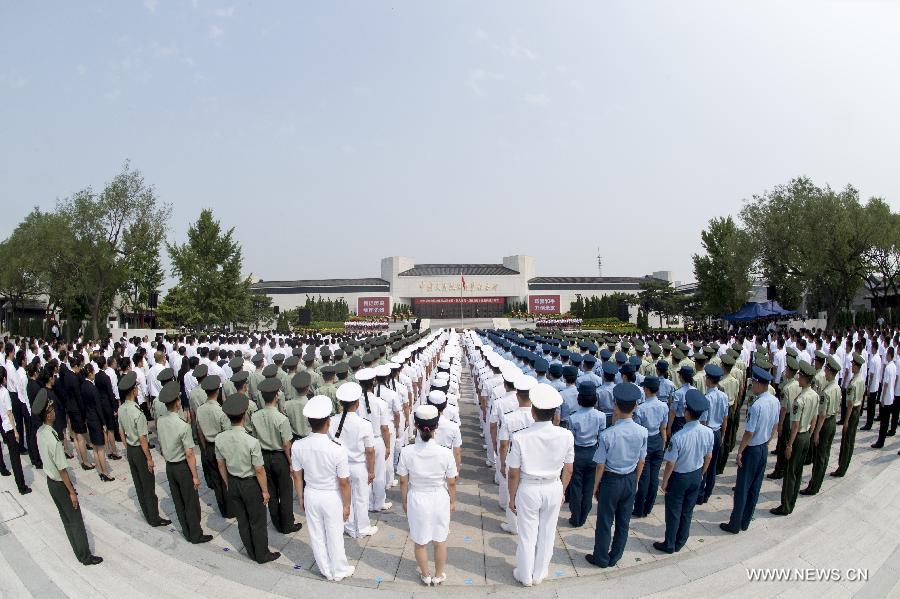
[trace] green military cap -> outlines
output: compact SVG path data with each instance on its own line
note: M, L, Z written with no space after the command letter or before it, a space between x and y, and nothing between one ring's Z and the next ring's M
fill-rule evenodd
M199 364L193 371L193 376L198 379L208 376L208 367L204 364Z
M300 361L297 356L292 355L286 358L284 362L284 368L292 368L297 367Z
M334 359L339 360L343 359L344 355L344 353L343 349L337 348L333 353L333 355Z
M258 364L263 362L264 360L264 355L261 353L255 353L251 358L251 362L254 364Z
M717 350L710 345L703 348L703 352L708 356L710 357L714 356L717 352Z
M272 358L273 362L280 363L284 361L285 360L285 356L284 354L279 352L279 353L274 354Z
M730 366L734 366L735 362L735 358L728 354L724 354L721 358L721 361L723 365Z
M685 357L683 351L679 348L677 347L672 350L672 355L674 359L680 361L684 359Z
M714 352L718 352L719 348L720 350L720 346L718 343L714 342L713 341L710 345Z
M236 385L242 384L247 381L249 377L249 373L246 371L240 371L235 373L234 373L230 380Z
M734 351L740 352L744 349L741 343L735 342L731 347Z
M275 377L277 375L278 369L277 365L271 364L263 368L262 375L267 378Z
M333 365L327 364L321 368L321 372L322 376L327 376L332 375L335 373L335 369Z
M645 350L645 346L643 342L639 341L638 341L634 343L635 350L638 352L643 353Z
M303 355L302 360L306 363L310 363L315 361L315 354L312 352L307 352L307 353Z
M687 344L680 340L678 340L675 345L680 350L684 353L689 351L689 348Z
M242 356L237 356L232 359L228 364L231 369L235 370L239 369L243 367L244 360Z
M137 381L137 377L135 371L128 371L124 376L120 378L117 385L120 392L127 392L131 390L136 385Z
M786 350L786 354L789 356L796 358L798 355L798 351L793 347L788 347Z
M257 389L261 392L259 393L274 393L280 390L281 386L280 382L276 377L271 377L259 382Z
M344 374L349 372L349 368L347 362L339 362L334 366L335 374Z
M694 361L706 361L708 358L706 352L701 349L695 351L693 357Z
M175 379L174 371L170 368L166 368L161 370L157 376L157 379L160 383L165 384Z
M52 400L50 398L46 388L40 388L37 394L33 405L32 406L32 413L36 414L42 417L48 406L52 404Z
M229 396L222 405L223 412L229 416L239 416L243 414L247 411L249 404L249 399L243 393L236 393Z
M162 388L159 395L159 400L163 403L167 405L179 399L180 395L180 385L174 381L168 381Z
M729 348L726 352L726 354L736 361L740 354L738 352L731 348Z
M208 392L217 390L221 385L221 381L219 375L210 375L205 378L201 383L202 389Z
M786 359L786 367L795 372L799 372L799 363L795 357L788 356Z
M828 357L824 352L820 350L815 350L814 355L815 359L826 361Z
M303 352L302 347L298 346L293 348L292 352L292 356L298 357L298 358L302 356Z
M656 343L652 343L649 347L649 352L650 350L651 355L658 356L660 355L662 351L661 347L657 344Z
M835 356L829 356L826 361L826 365L832 372L837 373L841 371L842 367L834 357Z
M769 370L773 367L771 363L767 357L761 354L757 353L754 361L756 366L764 370Z
M383 344L382 346L379 347L378 352L378 353L380 356L384 356L386 353L386 346L385 348Z
M309 387L311 383L311 377L308 371L304 371L298 373L292 377L291 381L291 385L296 389L301 389Z
M631 348L631 344L627 341L623 341L621 344L621 349L624 351L626 351Z
M799 363L800 373L808 377L813 377L816 373L815 367L805 360L801 360Z
M864 366L865 364L865 359L859 354L855 354L853 358L853 362L859 366Z
M671 350L672 346L672 344L668 339L664 339L660 344L663 350Z
M352 368L359 368L362 364L362 360L358 355L354 355L349 358L349 366Z
M320 351L320 353L322 357L326 357L331 356L331 351L329 347L328 346L324 346Z
M702 342L698 340L692 343L694 350L697 350L702 349Z

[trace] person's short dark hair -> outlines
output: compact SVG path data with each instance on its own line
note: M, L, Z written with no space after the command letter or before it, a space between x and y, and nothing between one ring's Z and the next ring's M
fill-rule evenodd
M233 415L228 415L228 417L232 425L236 425L239 424L244 416L244 413L235 416Z
M697 412L688 407L685 407L685 411L686 413L691 415L693 420L698 420L702 414L702 412Z
M541 409L533 407L534 414L536 422L544 422L552 420L556 412L556 408Z
M590 394L578 394L577 399L578 405L582 407L592 407L596 406L597 400L597 396L594 392Z
M615 404L619 411L625 414L629 414L633 412L637 405L637 402L623 402L619 400L615 400Z
M309 418L307 419L313 431L319 431L326 427L328 422L329 422L330 418L326 417L327 418L316 419L318 418Z

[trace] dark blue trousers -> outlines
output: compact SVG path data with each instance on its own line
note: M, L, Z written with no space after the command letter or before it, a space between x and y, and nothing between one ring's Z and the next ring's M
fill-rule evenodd
M754 514L765 472L767 458L768 444L764 443L754 446L747 446L742 455L742 465L737 469L736 485L733 500L733 508L728 525L733 530L747 530Z
M592 498L597 464L593 460L597 445L585 447L575 446L575 459L573 467L573 474L568 488L569 492L569 505L571 513L570 522L571 526L581 526L585 524L592 507Z
M673 472L669 479L665 499L665 521L666 525L664 541L667 549L678 551L685 545L690 534L690 528L693 511L702 485L702 467L694 471L686 473Z
M647 448L647 454L643 471L638 484L635 500L633 515L639 517L650 515L658 493L659 479L659 472L663 461L664 449L661 436L657 434L648 437Z
M716 466L718 462L722 441L721 434L721 430L714 430L714 442L710 464L704 477L703 486L700 495L698 499L698 503L703 504L708 501L714 489L717 475L717 471Z
M635 472L623 475L605 471L600 482L598 496L597 521L593 554L596 566L609 567L615 565L623 555L627 540L631 515L633 509L637 482ZM611 542L611 530L615 523L615 532Z

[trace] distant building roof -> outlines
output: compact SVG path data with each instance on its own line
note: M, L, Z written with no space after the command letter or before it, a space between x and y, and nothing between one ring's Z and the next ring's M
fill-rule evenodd
M645 277L537 277L529 280L528 285L529 290L607 290L634 291L638 290Z
M398 274L401 276L425 276L468 275L472 276L517 275L520 273L501 264L418 264L412 268Z
M271 294L326 293L381 292L390 292L390 285L388 281L378 278L361 278L359 279L294 280L288 281L259 281L251 285L251 290Z

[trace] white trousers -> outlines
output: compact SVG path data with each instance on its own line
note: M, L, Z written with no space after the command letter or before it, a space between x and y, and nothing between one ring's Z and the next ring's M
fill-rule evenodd
M368 482L368 470L365 462L350 462L351 495L351 512L350 517L344 526L346 531L351 537L360 538L371 528L371 522L368 513L368 505L370 494L370 486Z
M343 536L343 505L339 490L316 490L307 486L304 492L304 503L307 529L317 566L324 577L330 580L349 576L353 571L348 562L345 551Z
M509 496L508 485L506 477L501 474L500 469L500 460L498 455L495 465L495 478L498 482L499 488L499 495L498 502L501 509L507 508L509 501Z
M496 462L496 458L495 449L491 437L490 429L490 425L487 419L483 423L484 437L486 442L487 448L487 461L493 464L497 463Z
M385 479L386 487L392 486L392 482L395 478L395 462L396 440L393 428L393 426L389 427L391 431L390 444L390 453L385 462Z
M385 446L382 438L375 438L374 442L375 458L375 476L372 483L368 501L370 510L380 510L384 506L386 499L386 481Z
M518 543L516 553L516 568L519 580L523 583L541 581L547 576L553 552L558 518L563 496L562 482L558 480L543 482L522 481L518 487L516 499L518 534Z

